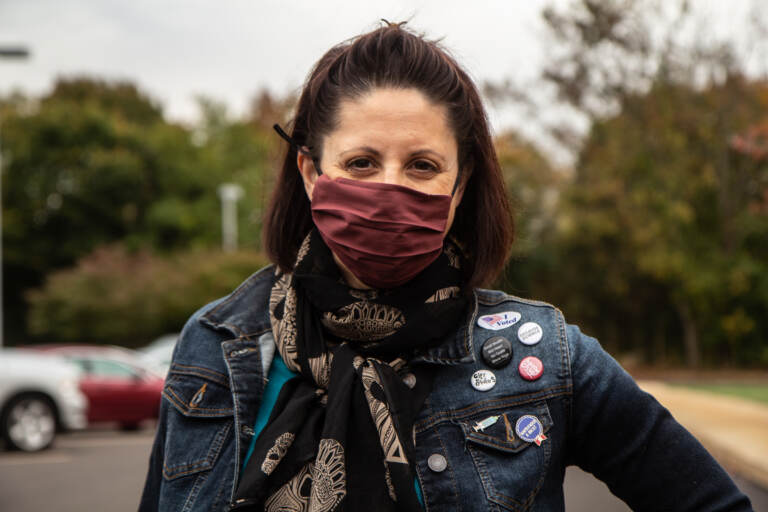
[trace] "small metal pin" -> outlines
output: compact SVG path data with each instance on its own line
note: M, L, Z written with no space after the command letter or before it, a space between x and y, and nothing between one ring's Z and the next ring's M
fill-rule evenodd
M481 421L476 422L473 428L476 432L483 432L485 428L487 428L491 426L497 422L500 416L491 416Z

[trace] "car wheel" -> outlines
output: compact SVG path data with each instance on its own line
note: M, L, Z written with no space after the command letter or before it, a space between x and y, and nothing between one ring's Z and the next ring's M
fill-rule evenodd
M48 447L52 444L56 431L56 416L52 405L46 397L31 395L23 395L13 399L6 408L2 420L2 434L9 448L30 452L42 450Z

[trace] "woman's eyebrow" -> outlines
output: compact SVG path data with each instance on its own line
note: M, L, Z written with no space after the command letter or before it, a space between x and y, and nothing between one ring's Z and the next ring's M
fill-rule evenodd
M410 158L419 155L429 154L441 160L445 161L445 157L440 153L431 149L423 148L424 149L419 149L411 152L408 157Z
M353 148L343 151L338 155L343 156L349 153L363 151L372 154L377 157L381 157L381 153L377 150L369 146L361 146Z
M343 157L346 154L355 152L362 151L369 153L377 157L381 157L381 152L372 147L368 146L361 146L353 148L341 152L339 155ZM413 151L408 154L408 159L418 155L430 154L444 161L445 161L445 157L440 153L431 149L425 148L421 148Z

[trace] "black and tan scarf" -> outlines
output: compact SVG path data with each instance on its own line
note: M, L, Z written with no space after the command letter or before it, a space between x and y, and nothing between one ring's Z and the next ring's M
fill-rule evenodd
M413 451L413 422L431 387L431 374L424 365L408 365L410 356L443 340L464 317L468 302L461 290L461 253L455 244L447 240L442 255L406 285L389 290L360 290L346 286L331 253L315 229L303 241L293 273L278 273L270 298L270 318L277 347L288 368L300 374L282 387L267 424L257 440L236 492L235 506L251 510L308 512L421 510L414 487Z

